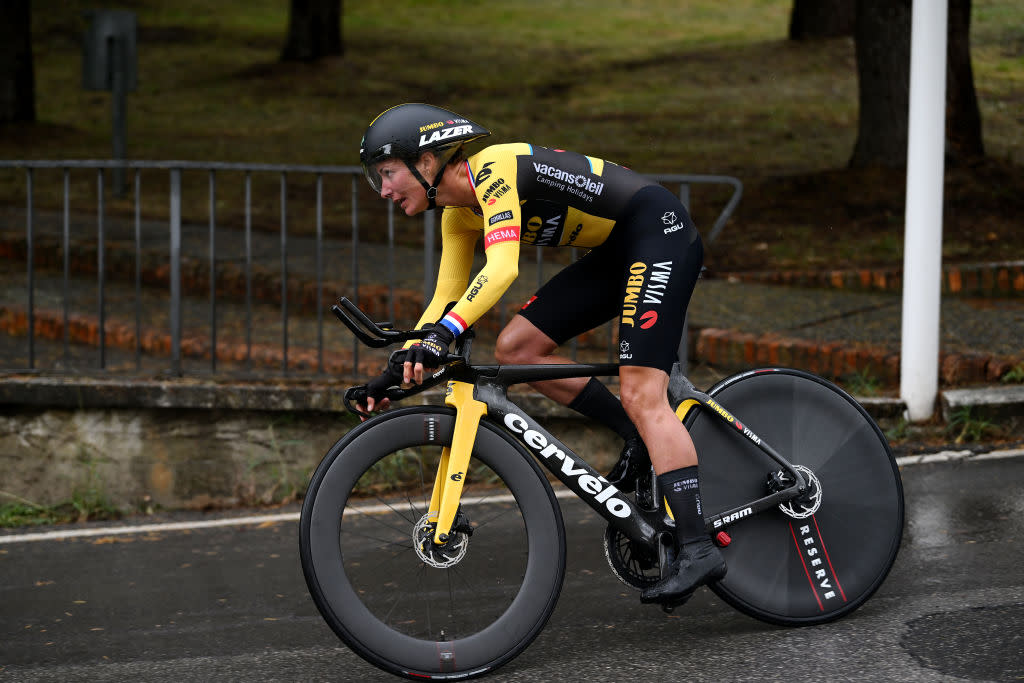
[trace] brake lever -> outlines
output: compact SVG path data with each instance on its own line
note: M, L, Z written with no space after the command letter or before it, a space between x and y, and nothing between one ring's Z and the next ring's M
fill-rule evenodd
M466 360L462 355L450 354L447 361L442 367L437 369L420 384L415 384L407 388L397 387L389 389L382 396L392 402L397 402L415 395L440 384L443 379L457 368L466 366ZM343 396L344 405L349 412L368 419L371 415L358 409L353 401L354 394L359 390L367 390L367 384L351 387L346 390ZM389 364L393 362L400 371L403 367L397 358L403 358L407 350L401 349L392 353Z
M351 413L359 416L364 419L368 419L372 417L371 415L357 408L357 404L353 403L353 395L359 390L366 390L368 385L364 385L354 386L346 390L343 396L343 402L347 411Z

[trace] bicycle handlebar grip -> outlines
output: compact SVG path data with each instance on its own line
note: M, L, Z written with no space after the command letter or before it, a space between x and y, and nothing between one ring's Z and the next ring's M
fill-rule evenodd
M405 359L408 354L408 349L400 349L391 353L388 360L388 368L391 373L399 377L403 377Z

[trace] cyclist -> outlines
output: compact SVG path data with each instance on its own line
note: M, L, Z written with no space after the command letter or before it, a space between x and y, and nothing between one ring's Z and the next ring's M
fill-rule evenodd
M591 250L543 285L499 334L494 355L499 363L536 364L573 362L555 352L568 339L619 316L620 402L596 377L541 381L531 385L545 396L612 427L627 443L608 479L623 491L633 491L638 474L652 463L675 520L680 550L664 579L642 593L641 601L675 605L683 603L699 585L720 579L726 572L725 561L705 530L699 495L697 456L692 440L666 399L668 381L683 329L685 312L702 263L703 244L686 209L670 191L639 174L602 159L521 143L492 145L467 158L462 146L491 134L485 128L451 111L425 104L404 104L388 109L372 121L363 138L359 157L371 187L410 216L441 205L442 252L435 293L417 325L427 334L409 345L401 377L390 369L369 384L361 406L370 411L388 407L383 392L399 381L421 383L424 373L443 364L453 340L494 305L517 276L520 244L579 247ZM486 264L473 278L471 271L475 244L483 236Z

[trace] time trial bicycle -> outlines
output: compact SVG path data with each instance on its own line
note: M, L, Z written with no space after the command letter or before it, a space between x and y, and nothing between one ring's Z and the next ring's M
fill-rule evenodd
M674 523L653 475L641 477L635 495L622 492L508 398L508 388L515 384L568 377L617 375L616 364L540 365L471 365L472 330L456 344L455 356L420 385L388 390L394 402L446 382L445 406L420 405L382 412L361 423L330 448L312 477L301 512L300 553L306 582L317 608L338 637L356 653L383 670L408 678L451 679L485 675L522 652L541 631L556 605L566 569L565 532L559 504L542 466L608 522L603 548L612 570L625 584L640 590L657 582L675 554ZM811 373L785 368L761 368L723 379L705 393L694 388L677 366L670 377L670 401L691 434L700 455L701 495L707 527L727 560L728 574L709 588L739 611L769 623L797 626L823 623L852 613L876 591L895 562L902 534L904 510L901 477L885 436L863 407L843 390ZM374 322L344 297L332 310L364 344L379 348L423 335ZM349 411L359 412L352 399L359 386L344 395Z

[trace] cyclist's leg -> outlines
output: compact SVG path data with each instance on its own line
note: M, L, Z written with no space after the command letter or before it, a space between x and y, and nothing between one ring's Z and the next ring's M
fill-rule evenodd
M512 318L499 335L496 345L495 354L497 361L502 364L568 364L574 361L557 353L558 344L526 317L517 315ZM588 382L588 378L582 377L530 383L532 388L563 405L567 405L577 397Z
M621 396L623 404L647 446L655 472L659 475L672 470L697 465L697 456L695 447L686 429L670 406L667 398L668 374L659 369L636 366L622 366L620 370Z
M617 312L617 298L620 292L615 278L609 278L607 273L620 271L614 235L610 240L559 272L539 290L498 336L495 353L499 363L532 364L565 364L575 362L557 352L557 348L568 340L613 318ZM625 439L635 436L636 431L616 397L598 379L582 377L531 383L531 387L552 399L609 426Z
M697 455L691 438L670 407L667 396L669 374L677 356L686 310L703 260L701 240L685 208L671 193L657 185L639 191L627 212L627 260L620 323L620 379L623 404L647 444L661 487L674 515L679 553L675 561L663 572L664 579L642 593L641 601L675 605L683 603L699 585L718 580L726 573L724 561L705 530L699 495Z
M698 464L692 441L670 407L667 396L669 375L676 360L687 308L703 261L703 250L700 238L685 208L673 194L661 186L650 186L637 193L616 230L623 230L622 250L625 257L622 287L616 299L622 301L619 329L621 393L623 404L647 444L655 470L659 474Z

